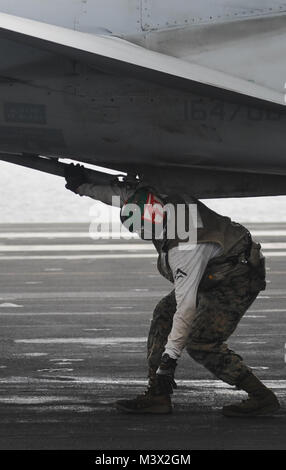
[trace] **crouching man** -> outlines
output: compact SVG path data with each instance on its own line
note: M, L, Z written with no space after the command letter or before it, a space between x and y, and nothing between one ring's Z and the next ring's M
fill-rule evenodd
M155 188L115 181L108 186L100 186L86 182L84 171L80 166L69 166L66 172L67 188L81 196L87 196L111 205L115 195L120 202L122 223L131 231L139 233L142 239L151 239L158 253L158 269L161 274L173 283L174 289L159 302L154 311L147 344L148 354L148 388L143 394L129 400L118 400L115 405L119 410L129 413L149 413L166 414L172 412L171 396L176 386L174 378L176 366L184 348L193 359L204 366L216 377L227 383L247 392L248 400L224 406L222 411L225 416L253 416L270 414L279 409L279 403L275 395L253 373L240 356L228 348L226 341L236 328L239 322L260 291L265 289L265 274L264 259L260 250L260 245L253 241L249 232L246 228L227 217L221 216L190 195L169 195L159 194ZM184 218L184 230L187 220L189 228L191 215L190 205L195 205L197 214L196 229L196 244L192 244L181 226L182 222L179 216L183 206ZM130 218L130 207L133 216L139 213L139 224L134 223L134 217ZM159 222L161 218L161 230L156 226ZM175 230L167 230L174 226Z

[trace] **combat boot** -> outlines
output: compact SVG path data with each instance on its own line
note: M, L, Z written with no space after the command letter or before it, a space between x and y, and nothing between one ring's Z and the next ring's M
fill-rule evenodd
M168 414L172 413L172 407L171 400L169 395L155 395L151 393L148 389L144 394L140 395L133 399L127 400L118 400L115 404L117 409L126 413L141 414Z
M141 414L168 414L172 413L172 405L170 395L162 394L157 384L156 375L153 373L149 375L149 382L147 390L142 394L133 399L127 400L119 400L115 402L115 407L119 410L126 413Z
M250 371L237 385L237 388L241 389L247 392L249 397L241 402L230 405L224 406L222 412L224 416L231 417L250 417L271 414L277 411L280 407L279 401L273 392L269 389Z

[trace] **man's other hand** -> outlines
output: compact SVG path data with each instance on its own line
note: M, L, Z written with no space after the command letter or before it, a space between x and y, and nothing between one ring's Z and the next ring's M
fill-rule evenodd
M177 364L177 360L171 358L167 353L162 356L161 362L156 374L157 383L159 387L161 393L168 395L173 393L173 389L178 388L174 379L174 375Z
M84 167L78 164L77 165L71 164L65 166L65 178L67 183L65 187L75 193L77 193L77 189L83 184L88 182L87 181L85 170Z

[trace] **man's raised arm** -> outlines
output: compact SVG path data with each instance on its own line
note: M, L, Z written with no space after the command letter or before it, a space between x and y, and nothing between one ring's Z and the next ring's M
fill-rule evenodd
M118 207L122 207L122 206L134 191L134 189L128 183L119 181L118 179L110 177L110 183L105 185L93 183L88 181L84 167L80 165L70 165L65 168L66 188L81 196L86 196L104 203Z

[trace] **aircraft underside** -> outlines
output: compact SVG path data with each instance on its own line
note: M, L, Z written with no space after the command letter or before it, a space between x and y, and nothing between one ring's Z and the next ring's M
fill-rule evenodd
M30 22L37 30L29 36L27 24L20 24L1 32L1 50L6 52L0 57L0 153L7 154L45 156L55 158L69 158L134 174L138 174L151 184L157 184L166 190L191 189L197 197L252 196L286 194L286 177L285 154L286 149L285 128L286 111L278 93L247 81L232 78L203 68L186 68L183 62L165 55L151 52L125 41L110 43L107 39L98 37L98 45L81 33L55 28L55 35L67 31L67 39L52 42L43 35L40 23ZM113 48L120 57L113 56ZM135 56L130 62L125 57ZM13 23L13 18L6 15L9 21ZM103 56L100 47L107 51ZM224 82L225 86L219 86L220 80Z

